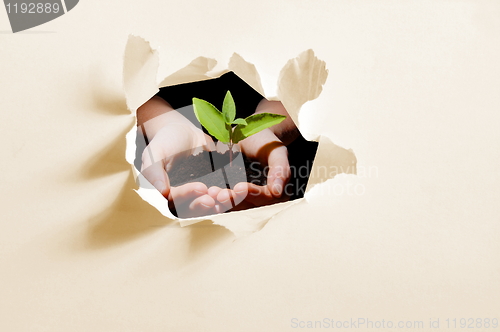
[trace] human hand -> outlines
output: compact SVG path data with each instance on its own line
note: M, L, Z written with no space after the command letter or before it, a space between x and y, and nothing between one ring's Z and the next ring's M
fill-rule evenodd
M213 144L211 138L202 132L198 133L188 126L177 124L168 124L159 130L143 152L142 159L141 173L164 197L168 199L170 208L175 209L178 216L183 217L193 217L207 214L214 206L215 202L211 197L207 195L208 189L205 184L198 182L189 183L179 186L171 187L168 174L175 165L177 161L188 156L201 149L209 150Z
M259 206L268 205L288 200L289 198L284 189L289 180L291 174L288 159L288 152L286 147L271 130L266 129L244 140L239 143L242 151L248 158L256 160L268 168L267 177L267 185L261 186L252 183L242 182L237 184L231 189L223 189L214 187L208 188L208 194L216 201L216 205L220 205L223 210L241 210Z
M248 158L256 160L268 168L266 186L260 186L250 183L238 183L232 190L215 188L209 188L208 194L215 199L216 203L227 209L239 210L281 202L289 199L285 189L290 178L291 173L288 158L288 151L286 146L293 141L300 135L295 124L281 102L277 101L270 101L263 99L256 108L255 114L266 112L284 115L288 118L279 124L264 130L239 142L239 145L242 151Z
M188 156L200 149L211 150L215 148L212 139L180 114L175 111L164 100L155 97L142 106L138 111L138 119L144 120L144 114L150 115L155 113L156 117L148 118L139 123L139 131L150 140L142 155L141 173L169 202L169 208L174 208L180 217L194 217L212 213L215 206L215 200L208 194L208 188L201 182L188 183L177 187L171 187L168 174L177 161Z
M187 184L177 187L170 188L168 173L177 160L193 153L197 149L214 150L213 141L191 122L172 109L170 105L160 98L154 97L138 110L138 123L150 141L143 154L142 174L169 200L171 208L174 204L178 214L182 217L191 217L224 212L231 209L238 210L259 206L267 205L288 200L288 196L284 194L284 189L290 177L290 167L288 161L288 151L282 140L286 142L293 138L296 127L290 119L285 120L280 126L274 126L273 130L266 129L244 140L239 143L242 151L248 158L257 160L268 168L267 177L267 185L261 186L244 182L236 184L232 189L226 189L215 187L208 188L201 182ZM285 115L286 111L280 102L270 102L264 99L256 109L256 113L270 110Z

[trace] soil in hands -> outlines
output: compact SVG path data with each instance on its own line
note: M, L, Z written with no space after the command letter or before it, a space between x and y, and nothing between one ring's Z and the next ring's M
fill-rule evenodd
M186 183L193 182L203 182L208 188L215 186L222 188L228 188L228 182L232 185L244 181L263 186L267 184L264 168L259 162L251 160L243 156L244 168L241 162L236 162L240 152L233 153L233 165L229 166L230 162L229 157L229 150L222 154L215 151L212 152L204 151L196 155L185 158L177 163L168 174L171 186L179 186ZM222 168L225 172L219 172Z

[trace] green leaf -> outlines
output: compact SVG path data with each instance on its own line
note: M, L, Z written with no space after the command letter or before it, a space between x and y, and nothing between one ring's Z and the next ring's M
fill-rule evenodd
M236 124L236 125L240 124L243 125L247 125L247 123L245 119L239 118L237 120L236 118L233 122L232 120L232 124Z
M286 117L286 116L270 113L260 113L249 116L245 120L247 125L238 124L235 128L233 132L233 138L232 136L233 143L237 143L242 140L263 130L277 124L281 123Z
M206 101L197 98L193 98L193 104L194 112L198 120L209 133L221 142L226 143L230 142L230 132L227 128L222 113L214 106Z
M236 109L234 100L229 90L228 90L224 99L222 109L222 113L224 117L224 119L227 124L231 124L234 121L236 113Z

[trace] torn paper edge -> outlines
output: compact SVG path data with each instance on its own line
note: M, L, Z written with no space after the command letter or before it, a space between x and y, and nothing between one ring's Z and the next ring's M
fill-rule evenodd
M141 37L130 35L125 49L123 81L128 108L134 116L138 108L156 94L161 87L205 80L218 77L227 72L232 71L268 100L280 100L297 126L300 132L299 112L303 104L318 97L326 80L328 73L325 62L317 58L311 49L303 52L297 57L288 61L280 72L277 87L277 96L266 94L262 86L261 80L255 65L245 61L239 54L234 53L229 61L227 70L223 70L216 73L211 72L218 62L214 59L203 57L198 57L185 67L169 75L158 84L156 78L159 66L159 55L157 50L152 49L150 43ZM126 160L131 165L134 177L139 184L139 189L135 190L141 198L153 206L166 217L179 222L181 226L193 225L201 221L209 220L216 224L224 227L233 232L236 237L244 236L262 229L269 220L284 210L304 200L304 198L245 210L193 218L179 218L174 216L169 209L167 200L143 177L134 165L136 150L136 140L137 128L135 125L126 136L127 145L126 152ZM328 138L319 134L310 140L319 142L318 150L314 161L312 170L319 167L317 159L322 155L321 162L339 162L343 165L347 163L355 163L355 154L350 151L337 146ZM314 186L329 179L309 178L306 193ZM337 153L331 153L332 146ZM348 161L341 160L347 156Z

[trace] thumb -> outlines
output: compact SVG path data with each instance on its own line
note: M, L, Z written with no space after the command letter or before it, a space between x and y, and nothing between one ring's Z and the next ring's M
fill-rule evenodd
M291 171L288 160L288 151L285 145L272 150L268 158L268 164L269 168L267 180L268 184L267 184L270 191L274 197L281 197L284 187L289 180Z
M168 176L165 169L165 159L160 158L163 157L159 154L155 154L154 149L152 149L148 146L144 151L142 160L141 173L164 197L168 197L170 190L170 185Z

